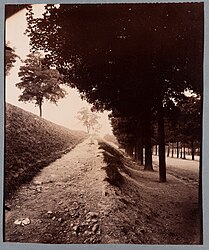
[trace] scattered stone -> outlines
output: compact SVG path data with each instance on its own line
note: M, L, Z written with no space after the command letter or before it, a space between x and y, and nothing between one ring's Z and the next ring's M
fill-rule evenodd
M52 216L52 220L55 220L56 219L55 215L53 218Z
M22 220L20 219L16 219L18 220L15 220L14 224L17 225L21 225L22 224Z
M95 233L99 228L99 225L97 224L96 224L92 227L92 231Z
M99 235L101 235L101 231L99 229L96 234Z
M87 229L84 233L85 236L89 236L92 235L92 232L88 231Z
M86 222L86 223L90 223L91 221L91 219L87 219Z
M42 185L43 183L43 182L35 180L35 181L32 182L36 185Z
M72 206L74 210L80 209L79 208L79 206L77 202L73 202Z
M92 224L93 223L97 223L99 221L96 219L91 219Z
M60 222L63 222L64 221L63 218L58 218L59 223Z
M48 211L47 214L51 214L50 215L54 213L52 211Z
M61 201L57 204L60 205L64 203Z
M73 225L73 230L76 231L78 230L78 226L76 224L74 227Z
M19 219L15 220L14 224L16 225L20 225L24 226L30 224L31 222L29 218L22 218L24 219Z
M31 222L29 218L26 218L22 220L22 224L23 226L26 225L30 224Z
M64 211L69 212L69 209L67 208L64 209L66 210Z
M74 230L73 234L78 235L79 231L79 227L80 226L77 225L73 226L72 230L73 229Z
M96 218L98 215L98 213L94 212L90 212L89 213L88 212L86 216L87 220L89 218Z

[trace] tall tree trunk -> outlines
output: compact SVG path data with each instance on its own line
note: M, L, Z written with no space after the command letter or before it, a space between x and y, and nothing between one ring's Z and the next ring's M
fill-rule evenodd
M39 105L39 116L42 117L42 100L40 100L39 103L38 107Z
M179 142L177 140L177 144L176 142L177 146L176 150L177 156L178 159L179 157Z
M164 120L163 109L162 104L161 104L158 111L158 132L159 150L159 174L160 182L166 182L166 170L165 153L165 137L164 124Z
M157 157L158 153L158 145L156 143L155 151L156 149L156 153L155 153Z
M172 142L172 152L171 156L173 159L174 155L174 147Z
M142 123L140 122L138 122L137 125L136 141L136 157L137 163L138 161L140 165L143 165L143 132Z
M192 160L194 160L195 149L194 148L194 141L192 137L191 144L191 148Z
M169 157L170 153L170 144L169 142L167 149L167 157Z
M186 146L184 142L183 148L184 154L183 159L186 159Z
M148 170L152 171L153 170L152 161L152 153L151 136L151 122L150 118L151 119L149 115L146 118L144 125L144 130L145 146L145 168L143 169Z
M183 146L181 141L180 152L180 157L182 160L183 156Z

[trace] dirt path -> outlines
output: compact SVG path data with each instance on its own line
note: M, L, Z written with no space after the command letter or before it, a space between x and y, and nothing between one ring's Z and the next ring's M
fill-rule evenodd
M122 157L121 164L118 168L123 180L121 186L116 187L106 182L107 174L105 170L108 164L104 159L105 148L101 148L96 139L90 138L76 146L73 150L45 168L35 177L31 183L23 186L7 203L12 209L5 214L5 241L18 242L65 243L100 243L104 244L111 243L164 244L198 244L199 239L197 207L197 187L180 180L173 176L168 175L168 184L158 183L158 175L156 171L151 173L143 171L142 168L126 157ZM106 153L118 162L119 152L113 153L107 149Z

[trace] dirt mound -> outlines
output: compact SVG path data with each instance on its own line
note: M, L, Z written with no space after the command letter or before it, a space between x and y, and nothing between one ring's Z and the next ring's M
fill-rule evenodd
M72 131L64 127L55 124L10 104L6 104L6 114L5 121L6 119L5 136L5 192L7 197L22 184L31 180L41 169L49 164L74 147L78 143L86 137L86 133L77 131Z

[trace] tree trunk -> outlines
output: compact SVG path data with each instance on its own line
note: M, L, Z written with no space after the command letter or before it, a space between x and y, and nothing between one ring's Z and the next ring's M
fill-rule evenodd
M194 148L194 141L192 137L191 144L191 148L192 160L194 160L195 149Z
M169 157L170 153L170 144L168 144L167 153L167 157Z
M39 102L38 107L39 105L39 114L41 118L42 116L42 98Z
M173 159L174 155L174 151L173 142L172 145L172 152L171 156Z
M142 123L138 122L137 126L136 137L136 157L137 163L138 161L140 165L143 165L143 138Z
M161 104L158 111L158 132L159 150L159 174L160 182L166 182L166 170L165 153L165 137L164 124L164 120L163 109L162 104Z
M180 155L181 160L183 157L183 146L181 142Z
M183 151L184 154L183 159L186 159L186 147L184 142L183 149L184 153Z
M148 115L147 118L144 124L144 130L145 146L145 168L143 169L151 171L153 170L152 161L152 153L151 136L151 123L150 118Z
M179 158L179 142L177 142L177 149L176 147L177 158Z
M156 143L155 151L156 149L156 153L155 153L157 157L158 153L158 145Z

